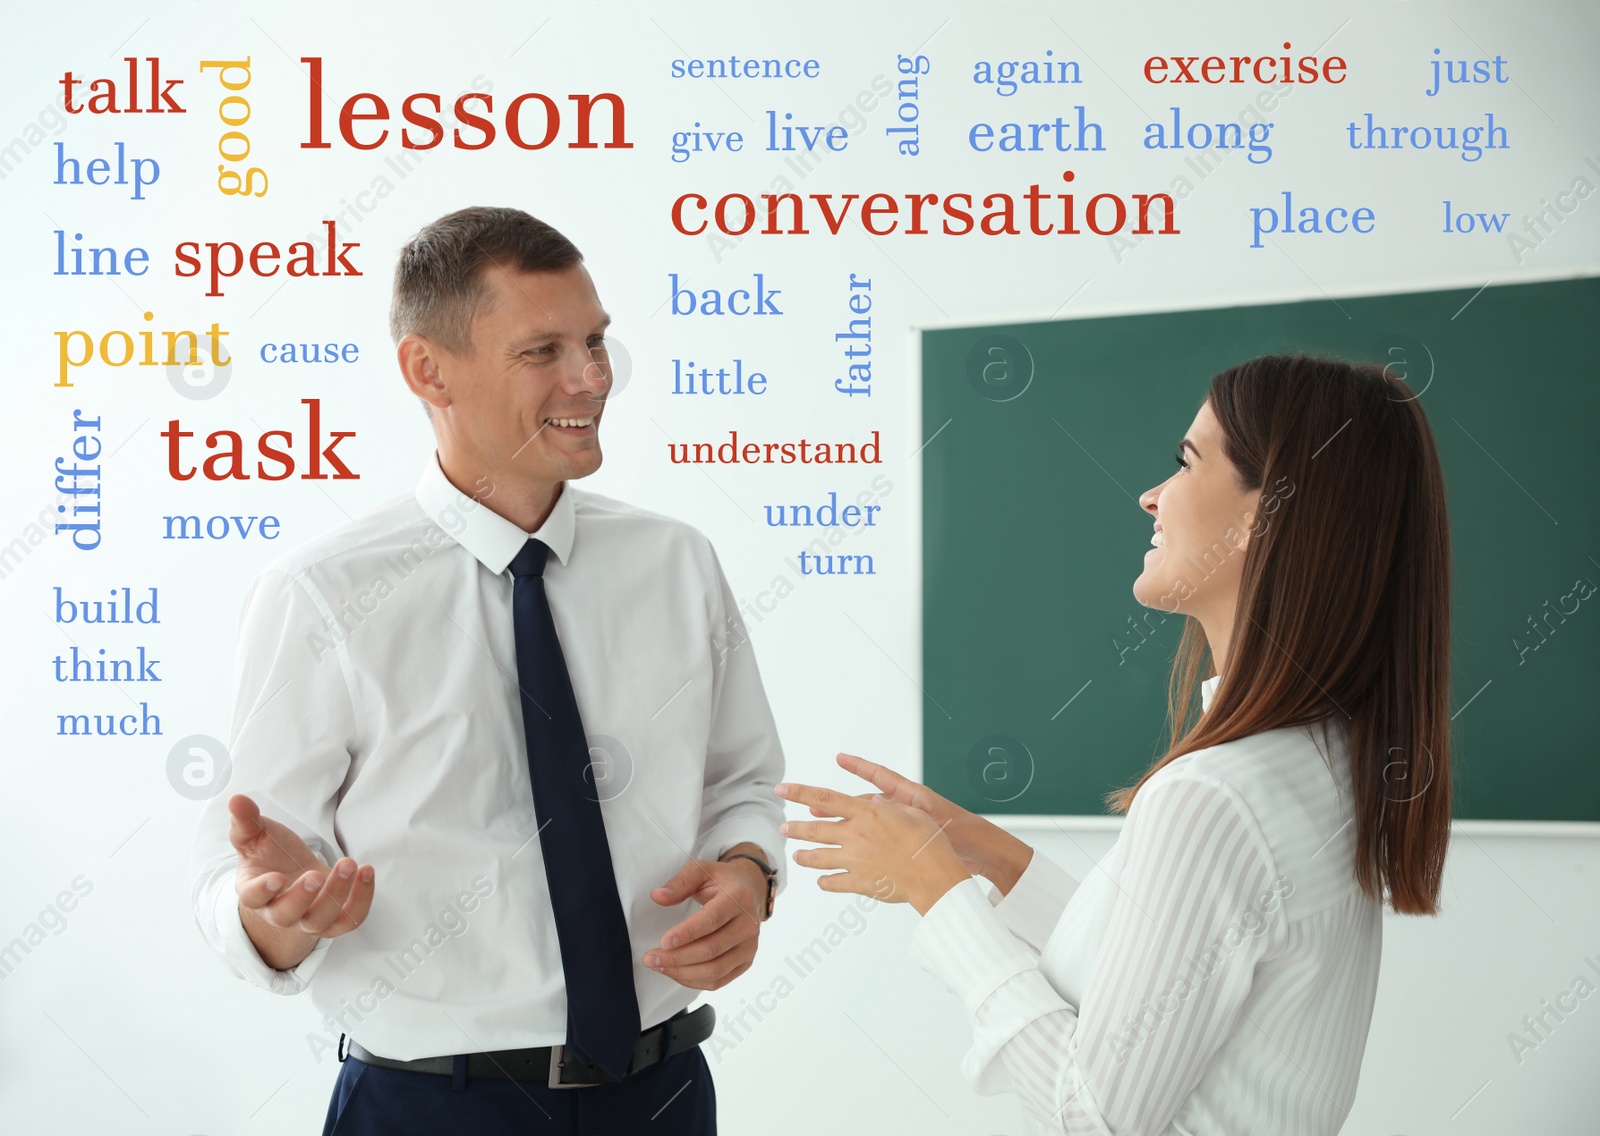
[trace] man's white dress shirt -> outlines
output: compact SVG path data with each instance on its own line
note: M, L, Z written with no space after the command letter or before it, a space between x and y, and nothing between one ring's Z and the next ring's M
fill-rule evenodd
M1327 1136L1338 1131L1353 1101L1373 1007L1381 954L1381 904L1361 892L1353 877L1354 817L1344 725L1335 717L1324 747L1320 729L1280 728L1187 754L1166 765L1138 792L1115 846L1081 882L1037 851L1009 894L988 896L977 877L956 885L932 906L913 934L913 955L961 999L973 1022L973 1044L962 1060L963 1073L980 1093L1018 1092L1033 1131L1108 1136ZM1219 679L1202 685L1206 708Z
M204 808L195 842L193 900L200 929L231 971L284 995L309 988L333 1043L345 1031L374 1053L398 1059L562 1043L567 1012L562 968L537 829L517 687L510 562L530 534L453 488L432 456L417 489L277 562L258 577L245 604L237 655L229 783ZM712 859L742 841L763 847L783 882L782 804L771 791L783 774L782 752L751 647L710 541L683 523L568 485L535 535L551 548L544 581L586 733L618 888L630 933L640 1019L646 1029L689 1005L699 993L643 966L642 955L697 905L658 906L649 895L691 858ZM226 802L232 793L250 794L265 815L292 827L329 865L344 854L376 867L375 897L367 921L349 934L323 941L291 971L274 971L263 962L239 922Z

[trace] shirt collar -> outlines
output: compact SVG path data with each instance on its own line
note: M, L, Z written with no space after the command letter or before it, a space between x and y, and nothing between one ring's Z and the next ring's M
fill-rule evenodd
M570 556L575 536L575 507L572 494L562 481L553 508L539 529L530 534L497 513L482 500L476 500L461 493L444 475L436 451L427 461L415 494L420 507L452 538L495 574L503 573L531 535L546 544L559 562L565 565Z
M1203 681L1200 685L1203 712L1208 710L1216 689L1220 682L1221 676L1217 675Z

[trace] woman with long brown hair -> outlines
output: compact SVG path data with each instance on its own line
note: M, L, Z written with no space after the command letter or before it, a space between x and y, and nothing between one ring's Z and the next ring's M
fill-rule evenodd
M1153 520L1152 546L1132 590L1140 603L1187 616L1169 687L1170 746L1134 784L1109 795L1108 805L1127 817L1113 849L1081 882L1008 832L884 767L841 753L839 763L877 788L859 797L799 784L776 789L826 820L790 821L785 833L823 846L794 853L798 864L834 871L818 886L911 903L923 917L912 938L916 959L958 995L973 1019L974 1041L962 1069L978 1092L1016 1091L1037 1131L1152 1136L1324 1136L1339 1131L1354 1098L1379 972L1383 904L1408 915L1435 913L1450 828L1449 641L1450 548L1443 482L1432 433L1412 390L1379 366L1304 356L1261 356L1217 374L1177 454L1178 470L1139 499Z

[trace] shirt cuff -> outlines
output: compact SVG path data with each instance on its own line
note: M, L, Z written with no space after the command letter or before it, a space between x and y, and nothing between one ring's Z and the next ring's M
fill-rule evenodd
M1014 975L1037 967L1037 957L1007 929L988 900L978 879L973 876L952 887L931 906L912 934L911 953L918 963L960 998L969 1013L973 1015L992 993Z
M778 830L778 823L764 817L736 815L722 819L701 839L696 849L695 858L716 860L733 847L746 842L752 843L763 849L768 858L768 866L776 871L774 895L782 894L786 881L785 839Z
M1003 895L996 889L990 901L1001 920L1010 931L1041 955L1079 882L1035 847L1029 863L1009 892Z
M212 912L216 937L214 944L225 964L238 976L253 984L276 994L291 995L305 990L333 942L331 938L320 938L309 955L296 966L287 970L277 970L266 964L243 927L232 874L223 876L215 897Z

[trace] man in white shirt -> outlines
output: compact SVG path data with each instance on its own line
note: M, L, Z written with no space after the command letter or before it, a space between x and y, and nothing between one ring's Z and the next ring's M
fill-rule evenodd
M241 621L230 754L232 795L207 802L196 838L193 899L201 931L232 972L278 994L310 989L329 1033L312 1050L340 1048L341 1067L324 1133L505 1132L715 1132L714 1091L697 1043L711 1032L711 1007L687 1011L695 990L719 988L752 965L761 924L782 884L782 753L751 648L710 542L690 526L571 486L601 465L598 428L612 380L603 337L608 320L577 249L553 228L515 209L471 208L431 223L401 252L390 321L405 382L428 410L438 443L415 490L271 565L254 583Z

